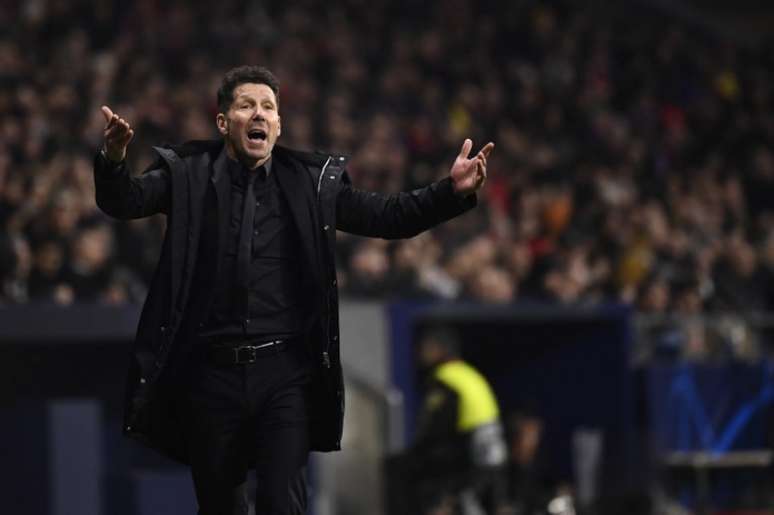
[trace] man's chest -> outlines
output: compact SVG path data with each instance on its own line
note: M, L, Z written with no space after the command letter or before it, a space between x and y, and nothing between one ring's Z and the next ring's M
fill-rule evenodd
M275 178L271 177L256 180L249 185L235 181L231 186L228 215L227 243L226 254L234 257L239 251L241 241L244 249L255 258L266 258L295 260L298 256L300 235L287 200Z

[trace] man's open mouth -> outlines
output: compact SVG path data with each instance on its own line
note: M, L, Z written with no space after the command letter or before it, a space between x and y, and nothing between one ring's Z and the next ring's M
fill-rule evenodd
M267 136L267 132L261 129L251 129L248 133L248 138L253 141L260 140L265 140Z

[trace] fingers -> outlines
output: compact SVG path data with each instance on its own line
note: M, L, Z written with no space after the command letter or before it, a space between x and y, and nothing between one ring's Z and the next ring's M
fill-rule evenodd
M485 178L487 177L487 169L486 164L481 162L482 161L478 161L477 166L477 176Z
M134 132L129 123L125 120L114 113L106 106L102 106L101 110L106 119L107 123L104 132L105 149L110 159L117 162L123 160L126 152L126 147L134 136Z
M126 146L133 137L134 133L132 129L129 129L119 134L116 138L115 143L120 146Z
M486 164L486 159L491 153L495 146L494 142L489 142L476 154L475 159L483 159L484 164ZM469 155L472 148L472 140L466 138L460 151L459 157L467 159Z
M133 132L130 125L127 121L115 114L112 115L105 130L105 139L111 139L120 137L130 132Z
M485 158L489 156L494 147L495 146L493 142L488 142L479 152L479 154L482 154Z
M484 164L480 161L476 161L476 182L480 181L482 177L486 177L486 165Z
M484 171L485 171L487 163L487 158L491 152L494 147L494 143L490 142L478 152L475 159L482 164Z
M105 134L106 139L110 134L121 134L125 132L131 131L131 127L127 121L120 117L107 106L102 106L101 111L105 117L106 121Z
M131 129L126 130L122 127L115 133L106 138L106 144L111 147L114 146L120 148L125 147L132 138L134 134L133 130Z
M468 139L465 139L461 148L460 152L459 157L464 158L468 158L469 155L472 148L472 140Z
M477 190L483 185L487 177L486 165L481 162L482 161L477 161L476 187Z
M487 164L487 157L484 153L480 152L474 158L477 163L481 163L485 168Z
M118 124L110 128L105 135L105 142L108 147L115 146L120 147L125 145L132 138L134 133L131 128L118 122Z
M109 125L113 118L114 114L111 109L107 106L102 105L101 109L101 113L102 112L105 118L107 124Z

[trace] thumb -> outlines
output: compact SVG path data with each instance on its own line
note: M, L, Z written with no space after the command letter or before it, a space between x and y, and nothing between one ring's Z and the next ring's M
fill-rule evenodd
M101 111L105 117L106 121L106 123L110 123L111 120L113 116L113 113L111 109L107 106L102 105L104 106L101 107Z
M464 158L468 158L470 152L472 148L472 141L469 139L465 139L460 151L459 157Z

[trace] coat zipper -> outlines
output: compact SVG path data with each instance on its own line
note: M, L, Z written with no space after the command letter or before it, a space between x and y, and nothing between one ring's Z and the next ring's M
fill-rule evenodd
M329 344L330 346L329 337L330 339L329 327L326 327L325 336L325 346L322 355L322 363L325 368L330 368ZM333 157L329 156L322 168L321 172L318 179L317 193L318 207L320 204L321 187L325 172L332 158ZM325 301L329 317L331 309L328 295L326 289L324 289ZM327 248L327 241L324 242ZM321 209L321 214L324 212Z
M326 169L330 162L332 158L329 156L322 168L320 175L318 179L317 192L318 202L319 198L321 189L322 180L324 176Z

